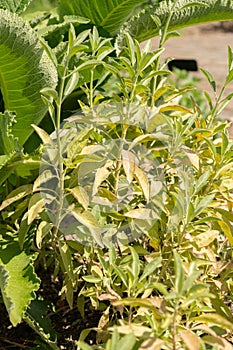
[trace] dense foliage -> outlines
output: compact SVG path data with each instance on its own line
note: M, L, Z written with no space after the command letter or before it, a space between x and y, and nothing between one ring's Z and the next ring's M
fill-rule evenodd
M46 297L41 291L42 278L47 274L54 283L63 283L56 296L66 301L69 307L77 310L84 320L88 312L98 311L99 317L94 327L70 335L68 348L77 349L139 350L176 349L231 349L233 342L233 270L232 259L233 231L233 144L228 134L228 123L221 120L221 113L233 95L224 96L225 87L233 80L233 51L228 47L228 71L224 86L217 92L214 78L209 72L202 70L215 95L214 101L205 91L205 99L198 97L192 85L181 86L173 82L166 63L161 58L164 43L173 35L168 28L180 10L180 26L183 26L183 15L192 16L195 11L204 11L207 21L216 19L206 10L208 2L174 1L155 1L148 12L142 8L149 6L146 1L93 1L93 8L85 1L66 2L61 0L56 9L46 3L46 12L27 1L10 2L0 1L2 21L0 45L4 53L0 60L0 81L3 108L0 118L0 247L0 285L3 300L13 327L25 320L41 338L37 343L37 349L60 349L59 338L52 326L48 314L57 313L56 305L49 309ZM132 30L146 13L149 25L155 24L150 36L159 33L160 40L157 50L152 50L150 42L141 47ZM225 1L211 1L214 5L225 9L223 19L230 17L231 5ZM159 15L163 9L169 10L165 22L160 22ZM12 81L17 81L16 101L12 94ZM94 344L88 344L88 334L94 331ZM134 10L139 14L127 22ZM144 37L140 28L139 39Z

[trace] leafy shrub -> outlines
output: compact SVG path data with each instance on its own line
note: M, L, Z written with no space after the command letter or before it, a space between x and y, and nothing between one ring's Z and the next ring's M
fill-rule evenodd
M202 70L217 96L215 102L206 94L207 104L204 114L193 97L186 103L179 103L180 98L192 93L190 86L181 87L171 83L166 65L160 58L168 32L169 20L163 31L158 49L152 52L150 42L142 49L137 41L128 32L123 36L121 50L112 44L112 38L102 37L96 27L78 30L81 21L88 25L86 19L63 17L64 21L47 27L45 35L65 32L63 39L54 50L44 43L45 52L51 59L59 77L58 88L44 86L40 93L54 126L54 132L50 134L36 124L32 126L43 142L33 155L26 155L12 133L13 114L6 112L2 116L4 124L0 146L2 163L1 186L0 287L11 322L15 326L24 318L42 338L44 348L58 349L56 335L49 323L44 321L46 313L45 302L38 297L39 280L36 274L45 267L54 279L62 278L61 298L65 298L71 308L76 307L84 319L86 307L101 311L99 322L94 329L85 329L73 345L81 349L171 349L185 348L190 349L231 348L233 326L232 307L232 183L232 163L233 145L228 135L228 123L219 120L219 114L232 96L223 97L224 88L232 81L233 55L229 47L228 74L223 89L217 94L215 80L209 72ZM83 94L77 110L62 122L64 102L80 88ZM97 334L95 343L92 347L85 342L88 333L94 330ZM13 293L16 285L19 292Z

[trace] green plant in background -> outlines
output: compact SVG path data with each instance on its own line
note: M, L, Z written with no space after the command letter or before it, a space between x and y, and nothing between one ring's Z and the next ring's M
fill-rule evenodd
M228 123L217 120L219 113L232 97L222 98L223 90L232 80L232 52L229 47L228 75L222 91L217 95L214 80L210 73L203 71L216 93L216 102L206 95L208 106L204 114L195 99L183 106L178 100L192 91L190 86L180 87L170 82L166 64L160 58L164 42L168 37L170 23L178 2L170 2L171 12L166 24L161 26L159 48L153 52L149 43L142 49L137 41L127 31L120 45L114 47L112 36L117 34L112 21L116 14L113 3L105 2L112 17L106 17L106 6L95 3L101 13L99 20L86 2L74 2L73 7L61 1L59 12L66 16L60 18L52 11L33 21L34 29L48 40L48 44L42 41L41 53L49 57L58 78L58 87L44 83L40 88L41 98L52 122L54 131L50 136L35 120L32 126L43 142L34 156L27 156L12 133L11 125L19 116L7 111L2 115L3 127L0 142L2 168L1 185L0 287L13 326L24 319L42 338L43 348L59 348L56 335L46 317L46 301L41 300L37 273L46 268L54 280L60 276L63 283L60 293L70 307L77 307L83 318L87 309L97 309L102 314L96 327L96 344L91 346L84 342L91 329L86 329L75 339L77 348L85 349L118 349L124 347L135 349L193 349L193 344L200 349L231 347L233 329L232 308L232 181L232 159L233 145L227 133ZM64 120L64 106L71 96L80 99L75 108L79 112L65 111L68 118ZM118 19L129 17L135 4L119 1L123 11ZM13 287L23 285L27 293L12 294ZM200 4L192 4L195 11ZM18 263L17 275L13 268ZM104 28L92 27L93 23Z
M154 1L149 7L147 1L130 1L119 0L115 3L107 0L103 3L96 1L92 4L84 1L75 1L70 4L64 1L56 2L51 5L44 1L39 4L48 12L31 20L34 31L17 16L2 12L2 32L6 34L1 36L4 50L12 50L10 44L14 45L13 51L6 52L3 58L1 73L1 89L5 110L11 110L17 113L16 122L13 131L23 145L32 131L30 126L32 122L39 123L45 114L45 108L38 94L43 85L56 87L56 72L52 64L48 60L40 44L36 44L37 38L34 30L47 39L50 45L57 45L66 38L70 21L74 24L77 31L82 31L85 23L90 22L90 26L95 25L101 29L101 35L112 38L117 36L118 45L120 45L122 33L126 32L141 41L166 32L163 36L161 44L171 35L171 31L190 25L212 21L232 19L231 3L227 1L207 1L193 2L188 0L184 1ZM5 0L0 2L0 7L11 12L17 12L26 18L30 18L30 12L38 8L35 1L30 6L30 1L5 2ZM12 97L12 79L17 80L18 88L17 92L19 95L16 101ZM10 58L13 67L4 67L4 60ZM19 35L19 27L22 27L22 32L27 31L28 35ZM11 34L5 46L7 31ZM37 55L34 60L28 60L33 54ZM21 116L22 110L21 106L25 106L24 111L24 116ZM13 68L16 63L19 67L15 72ZM137 16L132 16L133 11L138 12ZM25 72L25 66L31 68ZM57 13L52 6L57 6ZM159 30L166 27L165 32ZM23 13L28 6L28 12ZM21 123L25 125L23 131Z
M16 112L16 118L17 122L13 127L14 135L18 138L21 145L23 145L32 131L30 124L40 122L46 112L46 108L40 96L40 90L44 85L48 86L55 87L57 82L57 73L52 63L44 51L42 47L38 42L38 37L31 27L15 14L13 14L5 10L1 10L0 14L1 20L1 40L0 44L1 52L1 60L0 64L1 68L1 90L3 97L5 110Z

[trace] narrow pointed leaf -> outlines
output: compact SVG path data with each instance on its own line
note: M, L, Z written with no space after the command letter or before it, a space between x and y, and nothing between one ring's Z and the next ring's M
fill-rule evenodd
M148 203L149 203L150 197L150 186L149 181L146 174L143 170L136 166L135 167L135 176L142 190L144 195L147 202Z
M29 184L30 185L23 185L19 187L12 191L2 203L0 207L0 211L2 210L13 203L19 200L32 193L33 185Z

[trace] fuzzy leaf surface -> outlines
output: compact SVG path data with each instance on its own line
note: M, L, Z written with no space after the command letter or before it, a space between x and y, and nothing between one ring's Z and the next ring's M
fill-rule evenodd
M38 124L42 119L47 109L40 95L40 90L45 87L55 88L57 81L57 71L40 44L37 35L33 29L16 14L11 13L7 10L0 10L0 50L1 54L0 61L0 87L3 97L5 110L15 111L16 115L16 122L13 128L13 134L18 137L20 144L24 144L33 131L31 124Z

